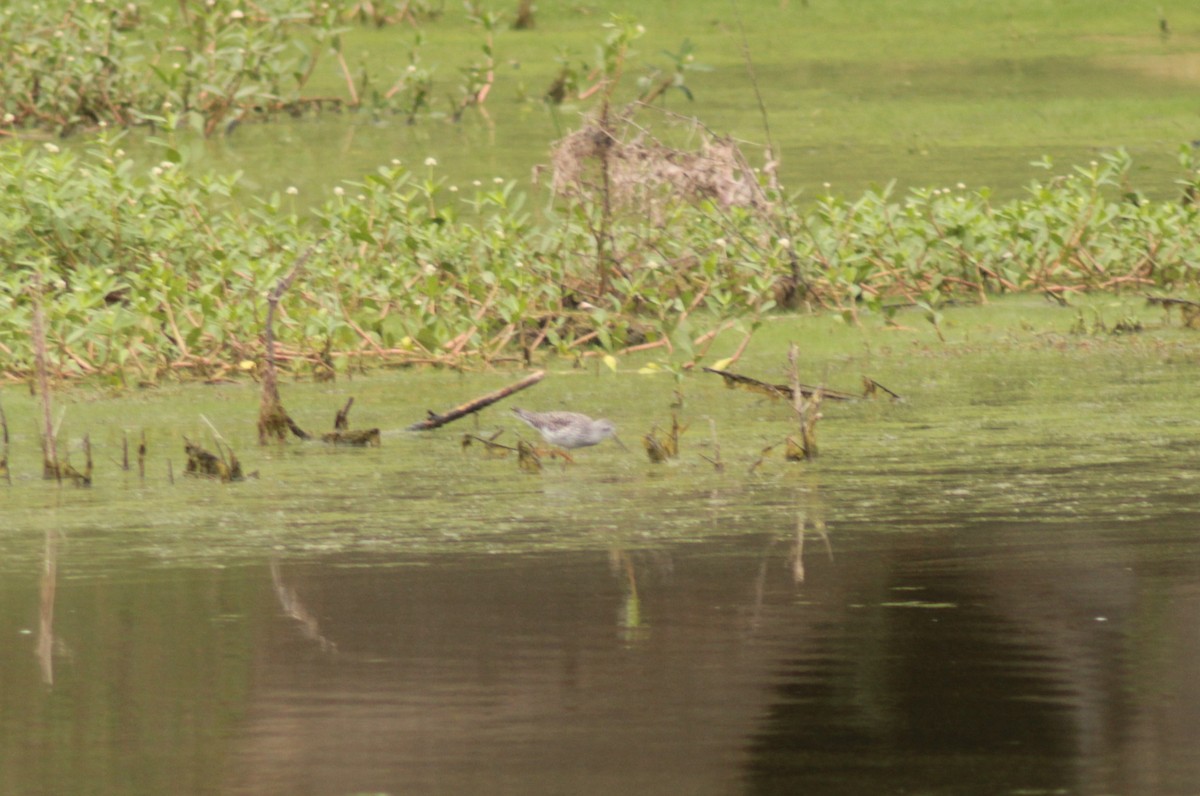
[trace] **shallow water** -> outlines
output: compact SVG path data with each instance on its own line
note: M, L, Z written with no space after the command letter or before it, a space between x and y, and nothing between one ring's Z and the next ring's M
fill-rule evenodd
M1052 340L1044 344L956 349L892 344L820 364L829 385L851 389L863 371L904 395L905 401L825 404L817 463L789 466L774 456L749 473L761 449L789 431L787 410L697 374L683 380L684 455L674 465L652 467L637 448L639 434L670 421L670 376L561 370L507 404L580 409L614 418L633 453L605 444L534 476L458 443L473 420L423 435L402 431L410 422L513 380L511 374L385 374L329 386L284 385L284 400L302 425L319 430L350 394L354 427L382 426L381 449L333 450L311 443L261 449L253 444L256 386L174 388L117 398L78 393L60 399L68 438L91 431L99 472L91 490L61 488L35 478L32 404L12 389L2 395L12 432L14 484L0 487L0 793L778 793L1188 793L1200 786L1200 563L1197 359L1191 343ZM258 479L232 485L181 479L180 433L210 442L205 416L220 429ZM122 433L146 431L151 448L146 478L114 469ZM483 413L479 430L520 431L501 405ZM748 357L741 370L779 381L778 361ZM699 454L715 457L708 418L714 420L725 472L716 472Z

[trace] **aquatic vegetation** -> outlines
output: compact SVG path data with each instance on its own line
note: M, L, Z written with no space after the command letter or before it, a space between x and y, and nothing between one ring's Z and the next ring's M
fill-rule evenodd
M281 368L309 371L382 364L530 363L541 351L576 357L593 348L605 354L655 344L693 363L718 329L752 332L759 319L776 308L781 284L798 288L799 306L840 312L853 321L865 313L889 317L905 306L939 314L947 301L980 301L1009 291L1039 291L1064 298L1080 291L1191 287L1200 259L1200 226L1190 203L1148 200L1130 187L1131 159L1120 150L1064 176L1033 184L1022 199L994 204L985 190L931 189L894 197L885 189L850 201L829 194L807 209L788 203L795 239L779 242L781 203L750 210L687 197L657 202L655 218L623 211L611 217L612 273L598 272L593 224L553 206L536 216L512 183L478 185L470 197L447 190L433 163L413 169L397 160L338 190L306 217L295 212L284 196L245 196L235 176L195 175L167 138L159 143L162 161L146 170L122 150L122 136L105 134L81 150L10 143L0 148L0 191L10 199L0 238L12 266L0 276L0 340L9 374L32 373L30 286L41 280L51 373L58 378L97 375L149 383L178 374L213 379L242 377L245 362L261 361L269 291L308 247L315 247L302 279L280 299L274 351ZM1185 164L1188 186L1197 174L1189 150ZM801 282L794 285L792 251L798 256Z
M218 451L216 455L184 437L184 445L186 457L185 475L192 477L199 477L216 479L224 483L243 481L247 477L243 472L241 464L231 448L218 442Z
M652 430L643 436L643 446L651 463L662 463L670 459L677 459L679 455L679 438L688 427L687 425L680 426L677 414L673 412L671 426L669 431L662 429L656 424Z
M542 464L540 455L533 445L523 440L519 440L517 445L518 455L518 464L520 471L529 474L539 474L542 470Z

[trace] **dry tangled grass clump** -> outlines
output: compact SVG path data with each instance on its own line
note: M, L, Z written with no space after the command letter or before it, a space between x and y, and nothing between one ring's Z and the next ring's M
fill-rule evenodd
M711 200L723 208L736 207L764 209L767 202L755 174L735 142L730 138L705 134L698 150L686 150L670 147L639 130L628 140L621 140L615 132L594 121L556 142L551 154L553 192L558 196L580 198L604 188L602 168L607 167L608 190L615 205L644 208L667 196L692 202Z

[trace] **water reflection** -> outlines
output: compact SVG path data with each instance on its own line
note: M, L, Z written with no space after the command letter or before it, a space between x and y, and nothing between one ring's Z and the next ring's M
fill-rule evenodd
M771 792L775 783L799 781L829 792L1000 792L1187 793L1200 770L1178 741L1196 742L1200 728L1200 698L1188 681L1200 672L1197 662L1196 589L1180 581L1169 587L1136 563L1137 552L1114 567L1097 561L1093 548L1112 543L1095 532L1073 536L1059 528L1031 536L1028 528L993 523L890 546L874 568L840 555L841 587L852 587L844 600L826 600L811 592L818 605L842 608L821 618L831 624L793 643L793 651L781 661L770 717L756 736L751 778L756 790ZM1152 676L1137 638L1157 634L1144 624L1150 593L1158 627L1166 614L1192 626L1184 633L1156 639L1154 659L1171 658L1171 676L1157 666ZM1181 737L1167 737L1163 729L1187 725ZM1194 562L1194 536L1186 558Z
M823 505L815 492L810 497L811 502L798 508L796 523L795 542L790 559L793 581L797 584L801 584L805 581L804 548L806 530L810 531L821 543L832 562L833 550L826 532L826 524Z
M786 560L786 564L794 584L798 587L804 584L806 576L805 555L805 540L808 535L813 535L820 543L831 565L833 561L833 548L827 532L824 504L817 487L813 485L809 489L798 493L799 504L796 509L795 530ZM754 624L758 623L765 598L769 566L774 562L774 553L778 545L788 540L771 537L763 552L754 590Z
M620 602L617 614L617 625L620 637L627 645L646 640L649 636L650 628L643 616L637 585L637 576L632 556L624 551L615 549L610 552L610 570L621 585L623 597Z
M285 583L278 559L271 559L269 566L273 588L283 615L294 620L304 638L313 642L322 652L337 652L337 644L321 634L319 620L306 606L295 588Z
M55 644L54 625L54 606L57 587L57 548L59 532L52 524L45 530L45 552L40 587L39 616L38 632L35 647L35 655L38 661L43 684L54 685L53 652Z
M60 582L60 535L47 533L37 602L36 677L55 684L54 697L21 687L23 667L4 652L0 761L24 793L52 780L67 793L87 776L106 782L97 792L125 792L102 772L131 765L159 785L190 769L188 792L257 793L450 792L713 793L809 790L844 793L1029 791L1183 793L1200 773L1192 753L1200 725L1197 542L1190 528L1167 526L1145 541L1129 535L967 523L938 533L882 535L824 514L828 507L810 492L799 494L777 534L741 533L693 544L507 556L340 555L309 562L270 561L220 574L185 569L133 581ZM85 762L56 779L20 750L18 715L35 738L68 731L68 749ZM56 603L87 641L53 672ZM110 716L127 729L109 737L69 733L85 715ZM216 780L188 767L219 760ZM213 651L190 661L197 639Z
M295 656L296 625L276 630L264 648L251 722L240 734L238 792L354 784L353 789L603 793L630 782L641 792L768 792L799 787L825 792L1174 792L1199 771L1189 760L1200 704L1195 697L1195 629L1186 645L1159 651L1158 667L1136 673L1130 667L1134 575L996 560L958 537L962 557L947 561L928 544L854 545L835 558L803 511L788 554L746 555L771 539L741 539L643 554L612 550L607 559L575 554L504 563L421 561L398 570L306 568L296 578L314 593L313 605L345 636L343 657ZM1199 594L1192 585L1175 593L1171 616L1194 618ZM822 540L824 552L798 574L794 563L809 532ZM1164 720L1183 731L1176 739L1163 734ZM1142 676L1154 683L1147 693L1136 687ZM609 636L615 604L619 636Z

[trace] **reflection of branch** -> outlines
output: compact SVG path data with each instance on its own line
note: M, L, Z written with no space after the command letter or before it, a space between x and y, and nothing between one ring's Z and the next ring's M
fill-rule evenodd
M614 549L609 552L610 566L615 574L624 574L623 584L624 588L623 600L618 613L618 627L622 640L628 643L642 641L648 637L649 628L642 618L640 598L638 591L636 574L631 557L625 551Z
M770 538L763 552L760 566L754 583L754 606L750 623L752 628L757 628L759 621L764 600L766 579L768 570L768 563L770 559L770 554L776 543L776 539Z
M795 542L787 558L794 584L798 586L804 583L806 575L805 565L803 560L806 529L816 534L823 542L831 562L833 558L833 551L826 529L826 522L824 518L824 506L818 495L814 492L810 508L802 507L797 509L795 529ZM759 568L754 583L754 598L751 627L757 626L764 601L768 569L777 540L771 537L763 551Z
M807 513L802 509L798 512L796 526L796 542L790 558L792 566L793 581L797 584L803 583L805 578L805 569L803 559L803 553L805 534L805 529L808 519ZM828 556L832 562L833 556L832 547L827 535L824 517L819 515L812 520L811 526L813 531L824 543Z
M278 599L284 614L297 621L304 637L317 643L322 651L331 652L337 652L336 643L328 639L320 633L318 620L302 603L295 589L286 585L283 581L278 562L273 559L270 564L273 585Z
M43 682L48 685L53 685L53 658L52 654L54 643L53 623L56 588L56 571L57 533L55 529L49 527L46 532L44 567L41 580L39 614L39 628L35 652L40 666Z
M796 542L791 556L792 570L792 575L794 583L799 584L803 583L805 579L805 570L803 558L805 514L802 510L797 513L796 528Z

